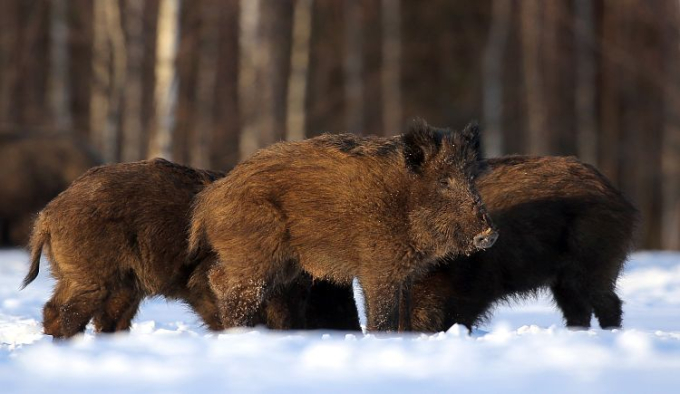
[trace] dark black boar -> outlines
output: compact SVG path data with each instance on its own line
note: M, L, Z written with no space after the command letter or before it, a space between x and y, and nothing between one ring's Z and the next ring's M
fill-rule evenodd
M473 128L457 134L434 128L417 121L405 135L392 138L364 138L351 135L326 135L299 142L279 143L259 151L251 158L235 167L230 174L208 187L197 196L191 224L190 250L210 247L218 254L218 261L209 274L210 285L216 296L221 317L225 327L252 325L255 317L271 291L307 272L313 277L348 284L358 276L366 294L368 330L397 330L398 295L403 285L417 273L424 272L444 256L469 253L492 245L496 236L473 184L477 161L476 151L466 142Z
M101 163L99 157L86 145L73 136L65 134L0 134L0 246L25 246L28 242L31 226L37 212L62 191L66 189L71 182L90 168Z
M201 316L209 328L217 330L222 327L217 315L213 297L207 283L206 271L208 264L197 264L209 258L209 253L199 253L194 260L188 260L186 235L192 200L196 194L223 174L210 171L197 170L160 159L103 166L89 170L43 209L36 220L31 240L31 268L24 282L24 287L38 276L40 252L45 249L56 283L54 294L44 307L44 332L57 338L70 337L82 331L93 316L96 332L110 332L128 329L142 299L148 296L161 295L186 302Z
M488 315L489 308L499 301L533 294L540 289L549 288L563 314L567 326L589 327L593 311L603 329L620 327L622 319L621 301L615 291L615 285L631 247L638 211L596 169L573 158L516 156L485 160L481 166L485 168L477 180L477 188L500 235L495 247L465 257L446 258L438 269L415 283L412 290L412 329L419 331L444 331L456 322L470 328Z

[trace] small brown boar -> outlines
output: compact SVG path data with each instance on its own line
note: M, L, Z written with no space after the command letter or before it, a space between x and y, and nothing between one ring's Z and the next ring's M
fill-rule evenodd
M431 127L424 122L415 122L406 134L393 138L361 137L348 134L322 136L299 142L279 143L258 151L254 156L237 166L224 178L209 186L196 197L189 240L191 250L212 248L219 259L209 273L210 286L215 294L220 315L225 328L251 325L261 306L273 290L306 272L314 278L327 279L340 284L348 284L357 276L364 288L369 330L397 330L398 300L403 287L413 276L426 270L443 256L463 254L490 247L497 237L473 184L477 161L476 152L467 142L474 127L457 134Z
M205 277L208 264L197 264L210 258L208 253L197 253L194 260L188 260L186 236L192 200L196 194L223 174L210 171L197 170L160 159L108 165L89 170L43 209L36 220L31 240L31 268L24 281L24 287L38 276L41 251L45 249L56 284L53 296L44 307L44 332L57 338L70 337L82 331L93 316L96 332L111 332L128 329L143 297L159 295L186 302L202 317L208 327L217 330L221 328L213 298Z
M486 160L477 182L477 188L500 235L495 247L468 256L447 258L434 272L415 282L412 291L412 329L419 331L444 331L456 322L470 329L488 315L490 308L499 301L535 294L540 289L549 288L569 327L589 327L593 311L603 329L621 327L622 303L615 291L616 282L631 247L638 211L596 169L573 158L513 156Z
M27 244L32 224L36 214L53 198L68 187L71 182L90 168L102 163L99 157L84 143L70 134L50 134L18 133L16 134L0 134L0 246L23 246Z

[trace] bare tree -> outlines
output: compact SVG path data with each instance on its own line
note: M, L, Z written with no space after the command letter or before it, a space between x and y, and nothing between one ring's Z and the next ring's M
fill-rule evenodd
M91 86L93 82L92 60L93 56L93 14L94 2L87 0L70 0L67 5L69 28L69 76L70 108L74 130L78 134L86 138L90 138L90 126L91 122L90 115Z
M346 122L344 131L355 133L359 133L363 132L363 121L364 115L363 111L365 104L363 94L363 39L364 33L362 23L362 7L359 0L344 0L344 17L345 27L344 31L345 35L344 40L345 47L344 66L344 85L346 104Z
M241 122L239 112L239 100L238 91L239 71L238 67L240 60L239 43L239 26L240 4L239 0L222 0L220 4L220 28L218 68L218 75L215 87L215 98L214 113L215 125L213 129L211 157L211 168L226 170L231 168L239 161L240 153Z
M144 135L143 131L142 112L143 74L144 50L144 4L136 0L125 0L125 15L124 20L126 37L127 61L125 76L125 90L123 100L123 105L121 125L122 138L121 151L121 161L136 161L145 157L142 141Z
M493 0L492 9L490 31L484 52L483 64L484 68L483 95L483 108L485 128L484 135L484 145L485 155L493 157L502 155L503 149L503 128L502 123L503 105L503 58L506 48L509 31L512 4L510 0Z
M91 85L90 108L90 122L89 129L91 132L91 140L93 144L103 155L104 161L113 161L112 153L106 150L106 144L105 138L108 125L109 104L109 93L111 90L111 84L110 65L112 56L111 49L107 40L107 11L108 1L98 1L93 3L93 43L92 60L93 80Z
M309 50L311 30L311 20L312 0L298 0L295 4L293 20L293 30L291 56L291 71L289 81L289 85L287 103L287 140L299 140L304 138L305 132L304 128L306 115L305 110L305 96L307 88L309 65Z
M57 129L62 130L71 130L72 126L72 122L69 104L69 83L68 66L70 60L68 54L68 35L67 4L67 0L52 0L51 4L50 23L50 62L49 85L48 89L51 112Z
M661 222L662 246L666 249L680 250L680 113L676 110L680 104L680 75L677 71L680 67L680 2L671 0L667 5L666 13L668 20L666 28L664 51L667 55L664 76L667 82L665 91L664 122L662 149L662 199Z
M219 27L220 21L219 0L204 0L201 4L201 28L199 34L199 58L196 91L196 115L191 144L191 165L201 168L206 168L210 166L210 157L212 133L214 118L215 85L217 76L219 41Z
M596 164L598 156L597 112L596 101L596 82L597 62L595 51L595 12L592 0L575 0L574 42L576 61L575 107L576 121L576 127L578 134L578 154L581 160L591 164Z
M19 4L15 1L2 1L0 4L0 24L2 27L0 30L0 125L3 130L15 126L15 115L13 95L15 91L18 80L18 63L17 61L19 45L18 39L20 22L18 12Z
M399 0L382 0L382 35L383 39L382 52L382 77L383 121L382 121L385 132L388 135L398 134L402 128L402 100L401 77L401 12Z
M313 1L312 8L309 71L305 106L306 110L305 129L308 137L320 134L324 132L341 132L346 126L346 104L344 84L344 31L345 27L344 10L344 3L340 0Z
M155 77L155 120L150 138L149 157L159 156L171 159L172 132L174 125L174 119L173 115L177 94L177 85L175 63L175 59L177 51L178 33L178 20L180 0L161 0L159 6L157 34Z
M526 89L527 111L529 143L529 152L533 154L544 154L548 152L545 123L546 111L543 92L542 70L540 63L540 45L542 13L540 0L526 0L521 2L521 29L524 77Z

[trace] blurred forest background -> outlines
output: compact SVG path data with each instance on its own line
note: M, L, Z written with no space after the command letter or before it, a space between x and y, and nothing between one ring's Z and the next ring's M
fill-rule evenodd
M474 118L482 123L485 154L491 156L508 154L573 155L597 166L639 206L643 215L638 247L680 249L680 2L676 0L429 0L0 0L0 129L4 134L47 132L74 135L89 142L106 162L130 161L159 156L194 166L227 169L258 148L283 139L298 139L329 131L389 135L400 133L412 117L421 116L433 125L460 128Z

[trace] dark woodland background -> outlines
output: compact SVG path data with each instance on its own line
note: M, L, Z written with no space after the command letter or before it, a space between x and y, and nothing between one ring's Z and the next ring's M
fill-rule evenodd
M258 148L283 139L298 139L328 131L388 135L400 133L410 118L421 116L434 125L461 128L473 118L482 123L485 154L491 156L518 153L546 155L574 155L597 166L639 206L643 214L638 247L680 249L680 2L676 0L484 0L468 1L362 0L0 0L0 129L4 133L58 132L76 135L92 144L106 162L130 161L159 156L195 166L226 170Z

